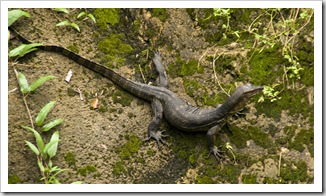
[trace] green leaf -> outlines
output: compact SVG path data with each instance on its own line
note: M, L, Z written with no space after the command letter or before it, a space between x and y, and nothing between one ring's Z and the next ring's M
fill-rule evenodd
M51 158L55 156L57 151L58 142L56 143L50 147L49 148L47 151L47 152L50 157ZM59 131L55 131L57 132L54 132L52 136L51 135L51 139L50 142L55 141L59 141Z
M22 16L28 17L29 19L30 15L30 14L21 10L12 10L8 12L8 26L10 26L17 20Z
M57 119L46 124L42 127L42 130L45 132L49 130L55 126L63 122L64 119L60 118L58 119Z
M81 181L76 181L74 182L70 183L72 184L83 184L83 182Z
M54 8L53 10L60 12L62 12L68 14L69 14L69 11L65 8Z
M40 160L39 158L38 160L38 165L40 169L41 172L44 172L45 170L45 169L41 161Z
M15 48L9 52L9 57L11 58L19 56L18 57L18 58L22 57L26 54L31 52L35 50L37 50L38 45L39 46L41 46L44 44L38 43L33 43L31 44L23 44Z
M28 93L29 91L29 85L27 80L24 74L20 72L18 72L18 80L20 87L21 92L24 94Z
M55 76L44 76L46 77L42 77L37 80L30 85L29 90L31 92L33 92L37 87L41 85L48 80L55 78Z
M36 121L36 125L38 126L42 125L43 122L47 115L54 106L56 103L56 101L51 101L53 102L50 102L41 109L37 116L35 120Z
M84 12L82 12L78 14L77 19L78 19L83 16L87 14Z
M95 17L91 14L86 15L92 20L94 21L95 24L96 22L96 21Z
M26 143L37 156L40 154L40 153L36 146L30 142L29 141L25 141Z
M26 126L22 126L22 128L26 129L33 132L36 139L36 141L37 145L41 152L43 152L44 148L44 143L42 138L39 133L35 130L31 128Z
M56 26L63 26L70 25L70 22L66 20L61 22L60 21L57 25L56 23Z
M79 33L80 31L80 30L79 26L75 23L71 23L70 25L75 28Z
M50 158L52 158L54 156L56 152L57 149L55 149L55 152L52 150L50 154L48 153L50 148L54 146L56 143L56 148L57 146L57 145L59 141L58 138L57 140L53 140L49 142L49 143L45 145L43 152L43 155L47 154L48 156L49 154ZM51 157L51 155L53 155L52 157Z

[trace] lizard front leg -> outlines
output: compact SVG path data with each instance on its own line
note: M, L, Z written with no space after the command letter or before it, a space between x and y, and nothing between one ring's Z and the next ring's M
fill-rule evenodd
M162 139L163 137L167 137L168 136L161 134L165 131L159 131L158 129L161 123L161 121L163 117L163 107L160 101L156 99L153 99L151 103L151 105L153 112L154 116L151 122L148 127L148 136L147 140L151 139L149 138L154 138L156 141L159 148L160 150L160 143L161 143L165 144Z
M216 125L212 127L208 130L207 135L208 143L209 153L207 159L212 153L219 162L219 159L223 157L221 154L223 151L219 150L218 147L215 146L215 136L217 132L221 130L221 129L220 125Z
M151 103L151 105L154 116L151 122L148 127L148 139L153 138L155 139L159 148L160 148L160 142L164 144L165 144L162 139L162 137L167 137L161 133L165 132L163 131L158 131L158 129L161 123L161 121L163 117L163 108L162 104L158 99L154 98ZM161 57L159 53L160 52L154 52L154 57L153 61L155 65L155 68L158 73L158 76L156 81L157 85L163 87L167 88L168 86L168 79L166 74L164 65L161 62Z

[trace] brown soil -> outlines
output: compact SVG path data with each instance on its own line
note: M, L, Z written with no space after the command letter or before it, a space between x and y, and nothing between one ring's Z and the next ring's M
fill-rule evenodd
M57 118L64 118L64 123L54 129L60 131L60 141L57 155L53 160L54 164L68 169L57 177L61 183L70 183L76 181L87 183L194 183L197 175L205 157L200 157L200 163L195 167L188 164L188 158L185 159L173 150L183 138L188 139L199 140L195 150L202 152L206 149L205 133L186 133L176 130L164 122L162 128L166 129L170 137L167 141L168 145L164 145L161 152L154 141L142 142L138 151L128 160L123 160L125 172L117 176L112 174L121 158L117 148L122 146L128 142L128 135L133 135L141 140L147 137L147 127L151 120L152 116L150 104L135 97L129 107L114 102L109 94L114 92L118 88L108 79L104 78L69 59L59 54L42 51L38 51L22 58L18 64L9 63L9 70L8 87L9 91L19 87L12 67L24 73L29 81L33 81L42 76L51 75L57 77L45 83L35 93L28 95L27 100L32 116L35 117L40 109L47 103L51 101L57 101L55 108L47 117L47 121ZM94 37L98 28L89 20L80 24L81 34L71 28L59 28L54 25L65 17L49 9L25 9L33 16L29 19L21 19L13 25L23 35L36 42L66 46L77 43L80 55L98 62L97 53L97 46L98 38ZM163 23L154 17L143 15L144 20L162 31L157 39L169 40L174 50L170 50L166 45L159 49L162 55L164 65L174 64L178 49L182 59L199 59L205 54L212 54L217 50L228 52L228 47L211 47L202 37L202 30L195 26L184 9L171 9L167 11L170 16L167 21ZM34 142L34 138L31 133L21 128L21 125L31 125L19 89L9 93L8 109L9 113L9 176L18 176L22 183L39 183L40 174L37 164L35 155L25 144L25 140ZM246 148L233 150L239 153L249 153L255 158L266 157L261 160L247 166L239 176L239 183L242 183L241 176L245 174L256 174L259 178L258 182L262 184L263 177L276 177L278 172L278 164L274 159L270 159L266 150L249 140ZM250 122L255 119L256 125L266 131L270 123L274 125L278 133L282 135L281 131L285 126L299 124L310 127L305 118L291 117L285 110L282 116L282 120L278 122L263 115L256 116L255 103L251 103L245 115L230 121L240 127L250 126ZM78 95L68 96L68 90L77 88L93 95L104 90L102 97L106 102L107 107L121 112L102 112L90 109L90 100L81 101ZM213 84L214 74L209 62L203 62L204 70L202 74L197 73L192 77L212 87L210 94L220 88ZM293 160L303 160L307 163L309 176L313 177L313 158L306 150L301 153L297 151L284 152L283 156ZM193 104L201 105L188 96L183 86L183 80L178 77L170 79L170 89L189 102ZM128 78L143 82L137 64L130 64L114 70ZM90 171L84 175L78 173L79 169L89 166L95 167L96 171ZM220 83L229 83L233 77L229 75L219 76ZM73 77L69 84L64 80L69 69L73 69ZM76 161L74 165L69 165L66 158L69 153L73 154ZM236 49L232 52L242 55L246 54L246 49ZM53 131L41 134L47 142ZM16 40L12 40L10 44L15 45L20 43ZM149 58L147 65L152 66ZM221 138L228 138L224 133ZM211 161L216 161L210 156Z

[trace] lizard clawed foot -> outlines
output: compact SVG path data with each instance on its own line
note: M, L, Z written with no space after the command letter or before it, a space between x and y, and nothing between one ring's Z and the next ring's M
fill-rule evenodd
M146 141L150 140L152 138L156 140L157 144L159 149L161 150L160 142L161 143L165 145L169 145L168 144L164 142L162 138L167 137L169 136L167 135L161 134L166 131L164 130L162 131L158 131L154 132L154 131L149 132L149 137L146 139L144 140Z
M214 146L212 147L211 147L208 155L207 158L209 158L211 154L213 154L217 160L217 161L221 160L219 159L225 157L220 153L225 153L225 152L220 150L218 147Z

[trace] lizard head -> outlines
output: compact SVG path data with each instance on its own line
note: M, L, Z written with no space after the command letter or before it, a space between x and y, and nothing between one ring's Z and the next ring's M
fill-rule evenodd
M247 99L252 97L257 94L261 92L264 88L263 86L257 86L250 84L252 83L248 83L244 85L240 87L239 86L239 90L241 87L241 89L243 92L243 96Z

